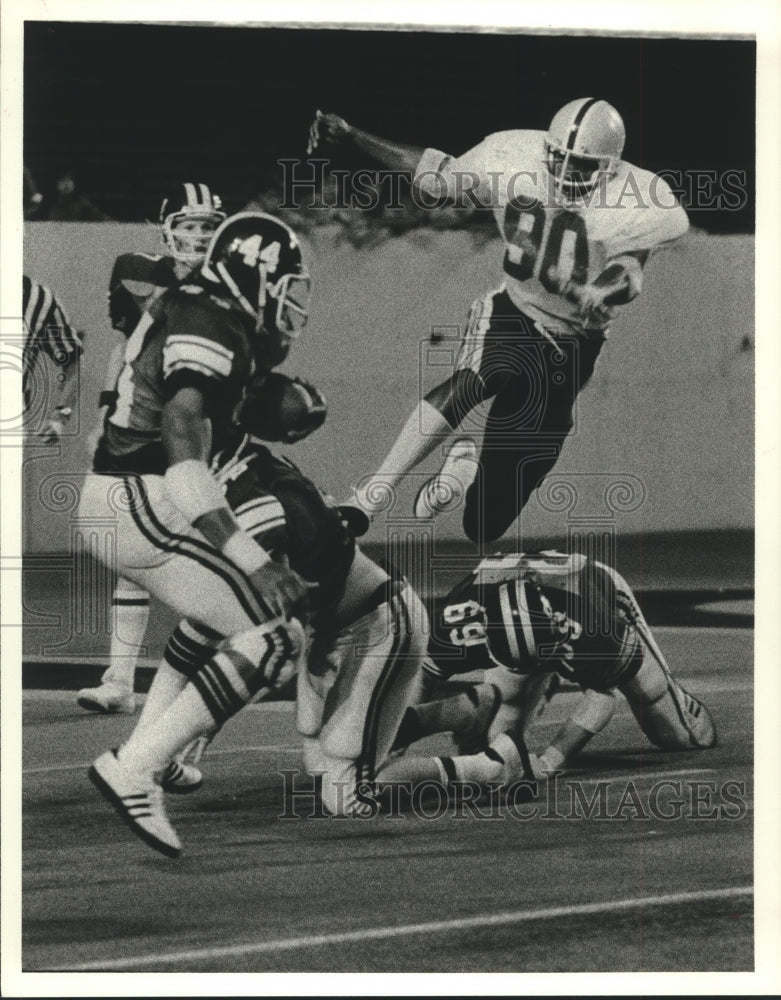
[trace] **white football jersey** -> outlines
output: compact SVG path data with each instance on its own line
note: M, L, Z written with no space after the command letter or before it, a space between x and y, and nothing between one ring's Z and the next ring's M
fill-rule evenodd
M518 308L552 332L563 333L583 330L584 321L576 316L576 306L559 291L569 281L582 285L597 278L611 260L630 252L649 252L682 236L689 227L686 213L663 178L623 161L614 176L607 178L580 205L556 204L553 178L547 168L544 131L512 130L490 135L478 145L457 158L435 149L426 149L416 169L415 183L428 200L444 196L458 204L476 203L492 209L505 246L504 267L507 292ZM611 306L607 312L611 318L617 307Z

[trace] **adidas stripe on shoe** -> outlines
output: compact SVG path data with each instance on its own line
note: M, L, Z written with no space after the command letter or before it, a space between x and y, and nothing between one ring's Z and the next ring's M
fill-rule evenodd
M164 807L162 789L151 780L129 769L118 760L115 750L110 750L97 758L89 770L89 779L102 795L115 809L121 818L137 836L151 847L169 857L177 857L181 851L181 844L177 835L167 818Z

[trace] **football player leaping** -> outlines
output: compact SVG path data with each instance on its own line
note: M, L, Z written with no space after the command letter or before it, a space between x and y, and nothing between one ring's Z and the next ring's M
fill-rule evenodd
M237 712L265 686L272 686L291 673L304 642L302 625L309 587L296 572L274 561L237 523L207 462L230 436L234 411L253 373L255 338L272 323L293 336L306 319L309 282L294 233L287 226L261 213L242 213L223 222L214 235L197 280L165 292L153 313L145 311L128 341L115 407L95 456L95 469L83 483L78 515L93 555L188 618L172 635L135 730L119 750L105 753L91 767L90 778L140 836L166 854L177 855L181 845L166 816L156 776L188 745ZM195 660L199 667L185 674L181 665Z
M451 434L478 403L492 399L480 455L472 439L455 441L439 474L417 495L416 516L431 517L467 490L463 521L465 533L476 544L495 540L511 526L535 489L553 466L571 429L574 400L591 376L616 310L641 294L644 265L652 251L680 237L688 228L687 216L663 178L621 160L626 133L619 112L604 100L584 98L570 102L555 114L547 131L513 130L490 135L457 159L436 149L405 146L369 134L332 114L318 114L310 130L310 151L322 143L349 143L390 168L413 173L415 188L432 203L477 204L492 208L504 246L502 285L473 302L453 374L421 400L374 476L362 481L354 499L370 517L397 482Z
M159 227L166 254L135 252L121 254L114 263L109 283L108 308L111 325L122 336L110 356L103 390L99 400L99 425L89 438L87 446L91 459L105 427L115 414L118 396L117 385L128 341L146 311L154 311L162 293L177 285L201 265L214 232L225 218L220 197L204 183L188 182L175 186L162 200L159 215ZM102 712L131 712L135 711L134 680L139 652L149 621L149 595L128 580L118 579L112 599L113 627L110 639L109 665L97 687L83 689L77 692L77 702L85 710Z
M432 758L400 757L380 772L380 782L436 780L448 785L453 782L498 783L544 778L548 772L564 770L569 760L609 723L617 707L617 693L625 698L643 733L657 746L670 752L715 747L716 731L709 710L674 678L627 583L614 569L585 556L548 552L490 556L447 595L430 644L426 668L429 692L439 679L483 669L483 680L447 697L428 701L407 710L396 743L398 749L434 732L453 731L461 748L460 756ZM534 752L527 748L524 737L554 679L563 677L584 689L574 711L547 745ZM472 741L489 732L496 733L489 745L463 746L465 734Z

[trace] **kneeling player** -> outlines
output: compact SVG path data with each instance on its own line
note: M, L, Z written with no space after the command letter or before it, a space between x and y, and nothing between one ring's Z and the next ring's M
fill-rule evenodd
M383 781L434 779L447 783L458 781L482 782L537 778L559 769L609 723L616 709L618 691L625 698L645 735L657 746L668 751L714 747L717 735L709 710L674 679L626 581L612 568L581 555L549 552L488 557L447 596L425 667L429 692L438 679L483 669L485 682L447 698L422 703L407 711L396 744L399 748L435 732L463 730L470 725L500 733L484 751L454 757L397 759L382 772ZM523 734L555 680L562 676L585 689L575 711L538 755L527 749Z
M262 401L264 395L250 388L239 414L239 427L245 432L238 444L217 456L218 475L231 508L246 531L306 580L319 585L311 595L310 645L297 680L297 726L303 738L304 765L308 773L318 776L322 805L333 815L351 815L363 811L356 793L362 783L371 783L387 758L406 708L420 699L428 617L422 602L404 579L391 575L367 557L358 547L338 508L288 461L274 456L256 435L262 431L265 441L276 436ZM281 516L274 530L264 527L262 519L275 504Z

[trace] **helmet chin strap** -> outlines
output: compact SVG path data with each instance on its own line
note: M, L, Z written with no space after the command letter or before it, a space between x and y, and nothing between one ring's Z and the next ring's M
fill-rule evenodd
M258 318L259 310L255 309L243 294L223 263L220 262L216 264L216 270L220 279L228 288L233 296L240 304L245 311L255 318Z

